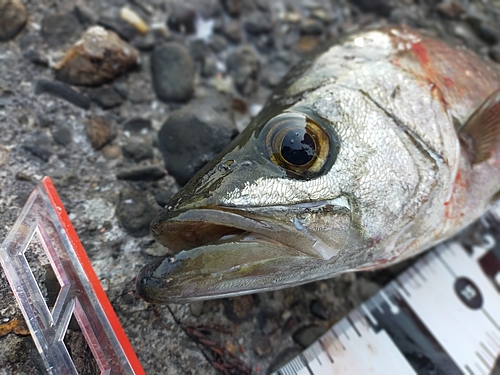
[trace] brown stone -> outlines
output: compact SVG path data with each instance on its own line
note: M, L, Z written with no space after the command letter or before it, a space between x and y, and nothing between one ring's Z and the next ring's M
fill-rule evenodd
M25 25L27 21L27 11L23 3L19 0L0 0L0 41L6 41L14 37Z
M99 150L103 148L107 144L113 140L116 136L116 126L114 122L105 118L97 116L92 116L85 122L86 128L86 132L89 139L94 149Z
M139 58L139 54L134 48L124 41L115 33L98 26L95 26L88 29L66 54L63 60L55 67L57 78L70 84L94 86L109 81L126 72L138 64Z

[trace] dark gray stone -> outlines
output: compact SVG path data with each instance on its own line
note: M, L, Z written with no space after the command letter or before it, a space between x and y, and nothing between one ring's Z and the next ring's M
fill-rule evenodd
M323 23L319 20L312 18L305 18L302 22L300 26L301 33L307 35L319 35L323 33L324 31L324 27Z
M148 131L152 129L152 124L150 120L141 118L133 118L131 119L126 121L123 125L123 129L124 131L128 131L136 133L139 133L144 131Z
M139 35L138 31L132 26L128 23L118 18L102 17L98 19L97 24L102 26L107 29L111 30L117 33L123 40L129 41L138 35Z
M211 106L204 103L195 102L171 114L158 133L159 148L163 155L166 167L170 174L175 177L180 186L186 184L197 171L225 147L230 141L235 131L234 125Z
M149 204L144 191L134 189L130 187L126 187L120 194L120 200L117 207L116 212L120 224L125 231L134 237L141 237L149 234L149 228L150 224L156 215L156 209Z
M104 109L108 109L113 108L119 106L123 103L123 99L121 95L112 87L108 86L104 86L97 88L93 89L89 89L89 93L90 99L94 102L100 107Z
M327 308L322 300L316 299L311 302L310 306L310 310L312 314L320 319L324 320L328 320Z
M59 47L64 44L73 40L77 39L82 30L82 29L78 20L73 14L69 13L57 14L45 16L42 21L41 35L50 46Z
M230 73L239 92L244 95L248 95L254 92L257 87L257 82L260 70L260 61L258 56L254 49L248 46L243 46L234 51L228 58L227 65Z
M49 94L56 97L63 99L79 107L86 110L90 108L90 102L89 98L79 91L65 84L59 82L55 82L46 80L40 80L36 83L35 90L35 94L38 95L45 93Z
M39 51L35 49L29 49L23 53L23 56L33 63L37 65L42 65L40 66L48 67L49 65L49 61L46 55L43 54Z
M132 159L137 162L148 159L152 159L154 157L153 148L151 144L141 139L139 139L135 138L130 138L126 144L122 146L122 150L125 157Z
M117 172L116 176L118 180L143 181L154 181L160 179L166 175L166 171L158 165L149 165L145 166L141 166L123 169Z
M158 98L163 101L167 101L171 100L178 101L185 101L190 98L194 90L194 79L195 73L194 64L188 50L184 46L177 43L168 43L156 48L153 53L151 61L153 87Z
M24 149L34 156L46 162L48 161L53 152L50 138L46 134L41 131L36 131L31 134L31 136L25 140L22 146Z
M64 124L59 124L54 126L51 133L52 133L53 140L58 144L64 146L66 146L72 143L72 131L70 127L68 125Z
M238 43L241 41L242 37L240 23L234 20L230 20L232 21L227 22L224 27L224 34L228 40L234 43Z
M170 30L177 32L188 34L192 34L196 31L195 27L195 23L196 15L195 10L190 5L183 3L175 3L171 5L171 9L167 21L167 25Z
M273 23L271 18L268 13L258 12L254 12L248 17L244 23L244 27L246 31L250 34L254 35L258 35L270 32L273 27Z
M298 344L304 348L306 348L319 338L321 335L325 333L325 328L315 325L308 325L300 328L292 335L293 340Z

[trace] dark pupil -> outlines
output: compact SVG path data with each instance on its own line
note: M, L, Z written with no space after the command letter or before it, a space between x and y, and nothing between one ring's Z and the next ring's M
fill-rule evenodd
M312 137L303 128L298 130L291 130L284 136L281 147L281 155L290 164L298 166L307 164L314 156L315 152L315 146Z

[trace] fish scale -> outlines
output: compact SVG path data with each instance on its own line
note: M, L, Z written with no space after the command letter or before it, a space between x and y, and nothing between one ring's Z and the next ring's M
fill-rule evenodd
M493 236L500 232L500 204L487 214L488 220L483 220L484 242L469 249L459 242L450 242L439 246L426 254L371 298L338 322L301 354L271 374L276 375L316 375L353 374L385 375L390 373L401 375L437 373L447 375L463 375L489 374L499 366L496 362L500 356L500 264L500 244ZM481 260L492 256L499 261L493 271ZM471 306L471 302L478 294L482 297L480 306ZM465 287L457 290L456 286L460 280L467 280Z

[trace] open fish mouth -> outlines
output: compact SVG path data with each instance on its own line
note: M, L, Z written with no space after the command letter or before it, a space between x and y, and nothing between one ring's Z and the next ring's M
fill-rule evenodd
M152 233L156 240L178 253L157 260L144 267L137 278L137 293L146 300L158 303L173 302L180 303L206 299L220 298L283 288L308 282L321 277L311 279L311 275L323 276L327 270L318 271L326 265L325 259L317 255L305 253L296 248L312 248L317 239L306 232L298 232L293 220L289 220L290 224L264 219L258 214L246 212L234 208L217 207L211 208L192 209L184 211L165 211L151 226ZM319 269L316 273L308 273L312 269ZM267 211L272 208L262 208Z

